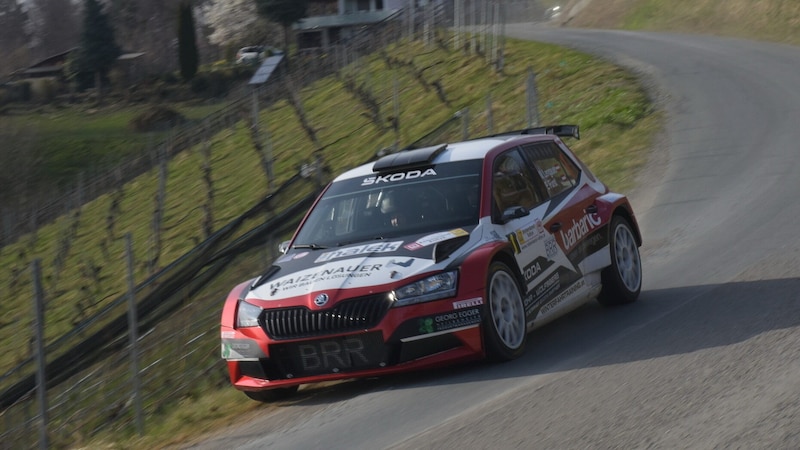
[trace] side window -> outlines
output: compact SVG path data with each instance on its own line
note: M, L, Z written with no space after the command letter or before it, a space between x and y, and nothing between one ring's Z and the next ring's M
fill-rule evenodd
M549 197L553 197L561 193L570 189L577 184L580 175L580 171L574 164L561 150L558 146L553 143L548 143L544 144L534 144L523 147L526 156L531 159L537 171L543 182Z
M531 173L526 169L522 158L518 150L512 150L501 155L495 160L493 172L493 195L497 212L501 213L510 207L520 206L531 209L543 200L537 192L534 182L531 177Z

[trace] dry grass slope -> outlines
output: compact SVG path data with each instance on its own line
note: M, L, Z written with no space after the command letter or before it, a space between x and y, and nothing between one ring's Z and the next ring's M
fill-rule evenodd
M575 6L582 3L587 5L569 22L569 26L597 28L619 28L636 30L667 31L711 34L772 41L796 45L800 45L800 2L792 0L591 0L571 0L568 5Z

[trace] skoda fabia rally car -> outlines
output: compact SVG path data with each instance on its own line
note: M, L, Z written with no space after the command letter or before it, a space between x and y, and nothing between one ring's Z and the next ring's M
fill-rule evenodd
M472 359L511 360L524 353L528 332L595 298L606 305L636 301L642 281L639 251L641 237L631 205L625 196L608 190L559 138L579 136L577 126L565 125L530 129L457 143L399 152L341 174L328 185L303 220L292 239L282 245L283 255L261 276L234 287L223 308L221 327L222 355L227 362L232 384L253 399L266 401L295 391L300 384L409 371Z

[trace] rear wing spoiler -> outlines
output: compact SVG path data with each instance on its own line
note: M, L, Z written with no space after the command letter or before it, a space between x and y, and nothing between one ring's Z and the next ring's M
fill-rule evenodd
M548 126L528 128L520 130L511 131L492 135L488 137L492 137L516 135L536 135L547 134L562 137L570 137L578 140L580 139L579 126L575 125L554 125L552 126Z

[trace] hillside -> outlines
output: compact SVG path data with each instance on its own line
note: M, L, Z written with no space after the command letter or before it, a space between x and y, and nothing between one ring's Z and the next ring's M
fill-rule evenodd
M800 2L779 0L578 0L570 0L565 8L567 12L557 20L561 24L575 27L596 28L615 28L632 30L665 31L711 34L771 41L796 45L800 45L800 33L796 33L800 25Z
M618 190L631 186L634 169L642 165L657 118L634 75L589 56L550 45L507 41L503 71L496 72L484 56L459 52L446 45L427 45L417 41L387 48L342 68L336 75L315 82L260 112L261 127L268 132L276 161L274 182L279 185L317 154L334 174L374 156L376 151L396 143L407 144L451 120L456 111L470 108L470 136L486 134L491 121L495 132L525 127L527 78L536 73L541 123L580 123L584 138L574 148L596 172ZM204 239L209 230L217 230L269 193L269 181L247 125L240 123L175 158L163 167L65 215L62 219L0 251L0 283L8 287L0 305L3 322L0 328L0 373L31 356L32 347L17 344L15 337L30 335L32 289L29 263L35 258L42 260L47 306L45 333L50 343L125 293L124 235L133 234L137 282L185 253ZM194 296L182 316L193 321L177 328L184 335L169 335L169 342L192 342L198 362L186 368L179 357L156 366L164 351L151 341L152 355L144 356L153 371L169 374L176 381L199 376L195 371L218 365L218 342L214 332L197 335L200 321L213 331L219 299L230 285L263 269L264 258L251 255L232 264L236 269L210 291ZM160 384L145 386L154 400L148 407L149 414L187 393ZM65 404L61 407L81 407L87 424L99 419L91 411L92 395L113 406L117 389L107 393L94 386L80 405ZM119 364L112 362L103 379L124 379L123 375L110 376ZM384 121L396 115L397 132ZM62 424L65 433L81 423ZM73 412L55 413L54 417L69 417Z

